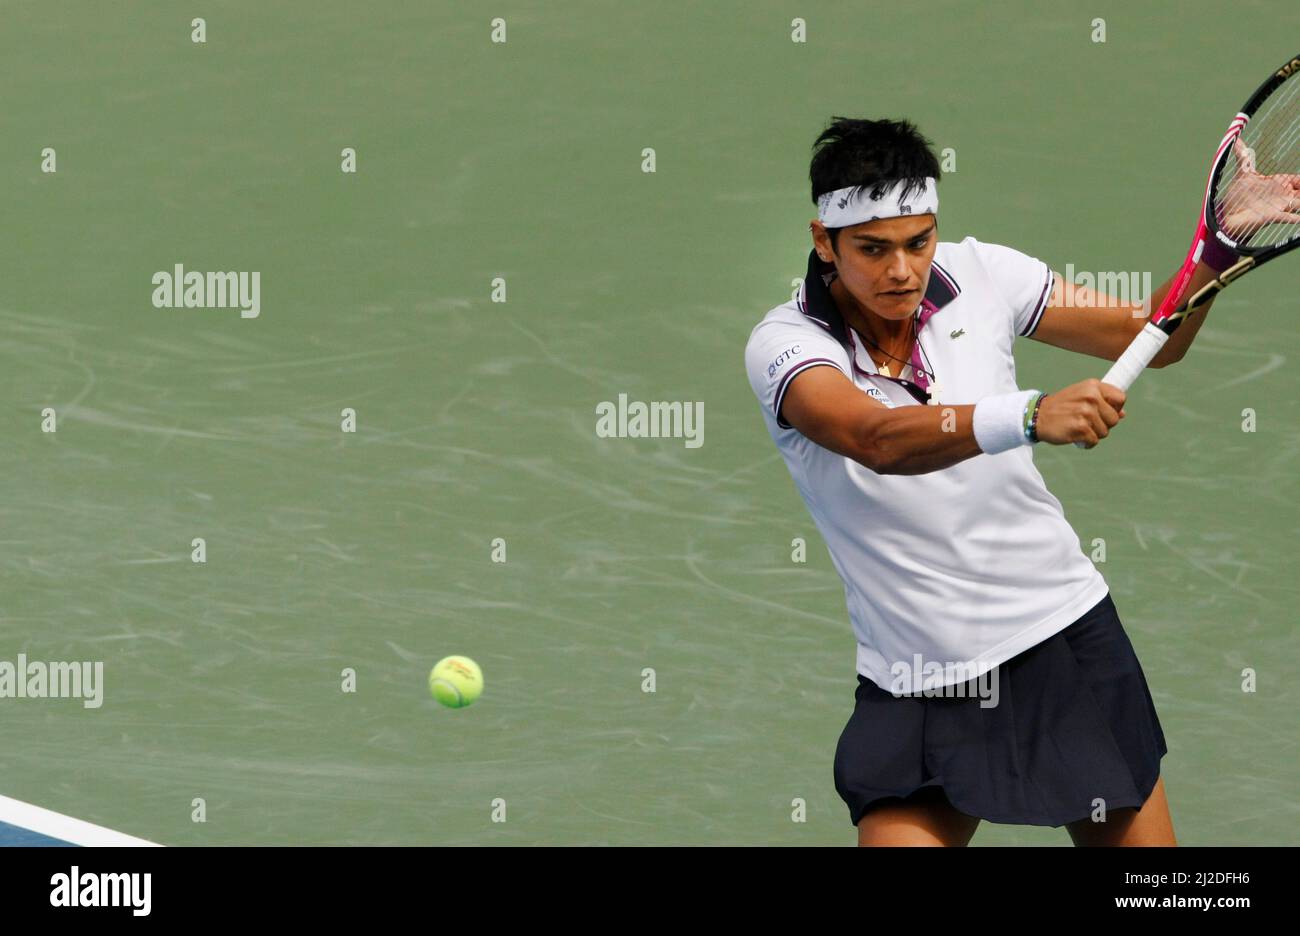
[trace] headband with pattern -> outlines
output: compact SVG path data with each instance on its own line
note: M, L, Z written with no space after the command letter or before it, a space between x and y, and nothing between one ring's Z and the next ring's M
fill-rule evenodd
M905 200L899 195L908 185L907 179L870 187L848 187L825 193L818 197L818 218L826 228L841 228L882 219L923 214L937 214L938 205L937 182L933 177L926 177L918 191L915 187Z

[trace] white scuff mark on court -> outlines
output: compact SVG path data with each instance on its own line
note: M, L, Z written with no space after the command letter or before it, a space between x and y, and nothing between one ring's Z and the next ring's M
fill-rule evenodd
M604 813L591 808L583 804L579 798L574 794L570 794L570 800L581 809L590 814L606 820L630 825L649 826L654 826L656 823L649 821L637 820L629 818L625 816L620 816Z
M462 297L439 297L431 300L423 299L415 302L412 307L413 311L422 315L429 315L447 311L462 311L473 308L474 303L473 299ZM499 272L498 275L509 276L503 272Z
M694 554L694 546L692 542L687 555L683 557L686 566L697 579L715 591L732 598L742 604L754 607L764 607L778 610L784 614L812 620L835 627L839 632L845 629L845 621L806 611L800 608L786 605L749 595L713 581L701 572L695 561Z
M693 459L690 454L679 449L653 449L648 452L647 462L662 484L670 483L697 488L701 490L716 486L718 482L715 470L707 467L700 467L692 464ZM686 477L689 473L699 476L698 480Z
M292 368L313 367L323 364L339 363L368 358L408 353L421 350L414 345L409 344L390 348L314 358L260 363L248 363L207 369L211 373L233 373L237 374L261 370L279 370Z
M175 632L169 636L158 632L141 634L127 631L127 633L103 635L102 636L81 638L84 642L93 644L98 643L143 640L153 640L177 647L183 646L180 632Z
M1142 535L1141 528L1139 524L1134 523L1133 526L1136 538L1140 548L1144 551L1149 551L1146 543Z
M326 547L326 551L332 556L337 559L344 562L353 562L357 561L355 557L351 555L341 547L321 537L316 537L315 541ZM315 552L321 552L321 550L309 550ZM355 545L349 549L357 549Z
M1159 479L1161 484L1172 483L1186 484L1206 490L1214 490L1223 484L1222 480L1209 476L1185 476L1161 473ZM1117 478L1130 479L1141 482L1150 482L1150 472L1144 468L1132 468L1121 466L1112 470Z
M512 371L518 368L524 368L533 363L532 357L497 357L497 359L486 361L474 369L474 373L487 377L508 377Z
M637 496L640 489L636 484L628 488L611 483L597 481L547 457L518 459L505 463L505 467L516 476L525 474L539 479L551 488L564 486L587 499L624 513L651 513L661 520L676 519L695 524L706 523L715 525L748 526L753 522L711 515L705 516L687 510L673 510L666 504L642 499ZM483 457L489 457L470 450L447 446L441 449L445 452L466 453Z
M671 743L671 739L665 734L657 732L636 732L633 738L634 745L641 748L653 750L659 750L663 746ZM652 744L646 741L646 734L658 743Z
M1211 417L1206 413L1181 403L1177 398L1168 399L1162 398L1161 394L1157 392L1148 395L1146 402L1161 405L1172 409L1187 420L1195 422L1203 422L1210 421Z
M92 323L70 319L54 319L46 316L27 314L6 308L0 308L0 320L6 324L4 330L7 335L17 333L34 333L46 337L60 337L72 330L101 331L100 327Z
M1192 566L1232 589L1262 602L1268 603L1268 599L1254 591L1238 584L1243 573L1239 571L1237 580L1230 580L1218 572L1209 564L1196 558L1188 552L1176 548L1171 542L1176 534L1166 532L1161 534L1160 539L1163 545L1170 551Z
M76 360L75 351L69 351L69 357L73 364L79 368L85 376L86 382L76 396L67 404L65 404L65 409L77 406L89 394L96 384L96 379L93 370L85 364Z
M140 432L221 441L241 441L241 436L205 432L144 424L132 422L101 411L74 405L66 408L65 419L69 418L95 425Z
M783 461L782 457L779 452L775 452L737 468L725 474L717 475L710 481L701 487L701 491L707 491L717 486L733 480L744 474L763 468L773 463Z
M387 645L398 657L407 662L414 663L422 663L424 659L423 657L405 649L390 641L384 641Z
M717 193L713 195L713 200L718 202L747 204L768 201L783 201L790 197L789 191L781 190L771 190L773 191L756 192Z
M551 363L563 370L599 386L617 386L620 380L625 380L624 374L596 368L584 370L558 357L551 351L540 337L525 327L513 318L507 318L506 322L513 328L528 337Z
M457 391L444 401L438 412L438 417L434 424L436 428L440 429L445 427L445 423L452 411L469 392L470 388L469 382L463 382Z
M1212 391L1220 390L1256 379L1282 366L1286 361L1286 356L1270 352L1267 362L1262 366L1233 379L1217 385L1211 388Z

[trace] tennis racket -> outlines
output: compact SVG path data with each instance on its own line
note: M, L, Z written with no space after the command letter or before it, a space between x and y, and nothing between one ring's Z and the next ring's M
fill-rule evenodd
M1262 265L1300 245L1300 56L1294 57L1268 77L1234 118L1215 152L1195 236L1176 279L1154 315L1101 381L1127 391L1183 321L1233 282ZM1207 242L1213 236L1242 258L1190 296L1184 296Z

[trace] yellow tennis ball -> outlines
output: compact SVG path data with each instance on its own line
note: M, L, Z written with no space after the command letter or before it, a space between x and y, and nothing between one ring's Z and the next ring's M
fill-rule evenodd
M480 696L483 688L483 679L480 667L472 659L462 656L448 656L437 663L429 674L429 688L434 698L444 706L455 708L467 707Z

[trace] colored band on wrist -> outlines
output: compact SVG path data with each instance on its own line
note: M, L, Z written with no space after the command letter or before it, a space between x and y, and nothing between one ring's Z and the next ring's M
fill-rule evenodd
M1036 398L1031 401L1031 405L1027 408L1024 432L1027 440L1033 444L1039 443L1039 439L1037 433L1037 422L1039 410L1043 401L1048 394L1046 393L1040 393Z

